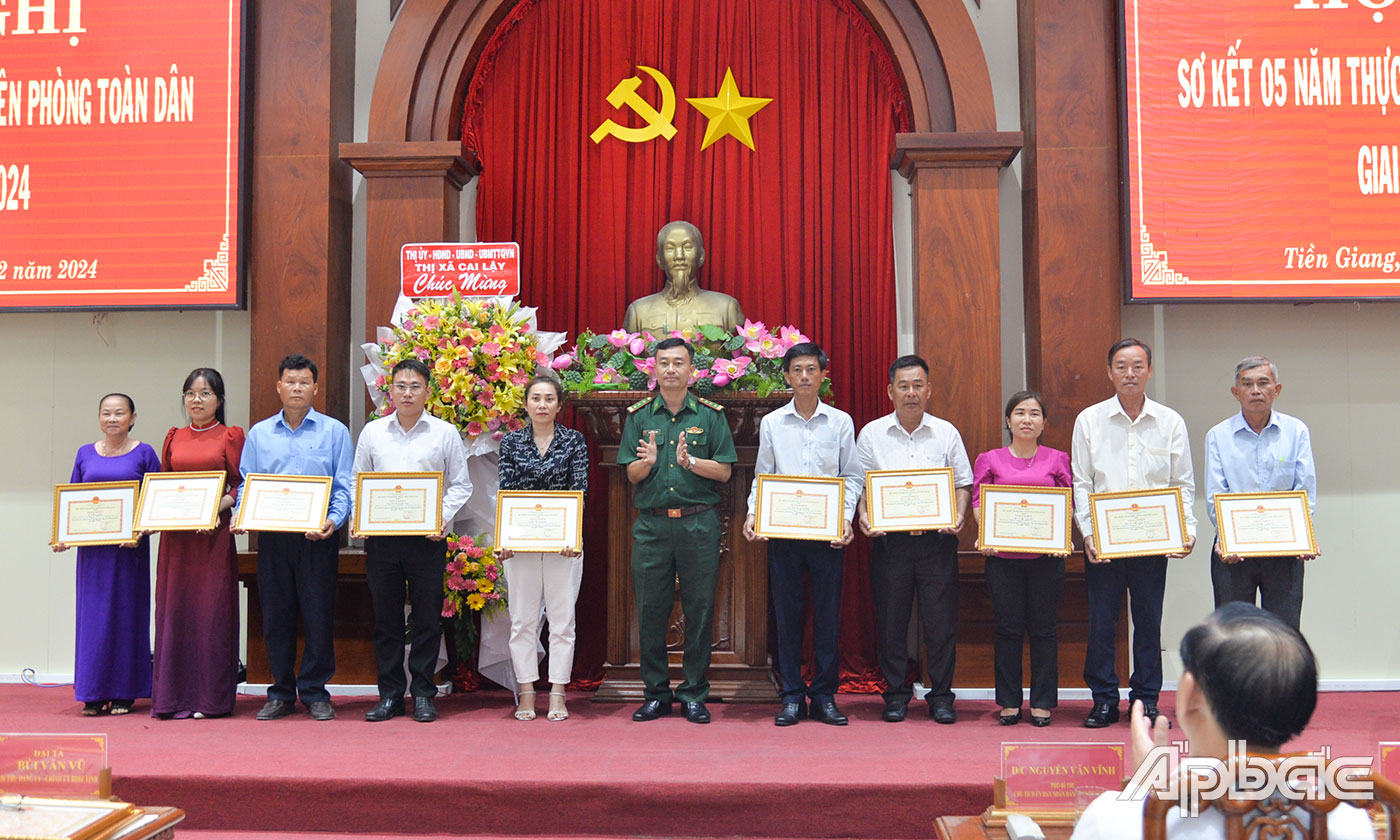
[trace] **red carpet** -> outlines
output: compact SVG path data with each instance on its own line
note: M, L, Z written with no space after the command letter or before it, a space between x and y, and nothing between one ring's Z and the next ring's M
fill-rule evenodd
M853 722L845 729L808 722L785 730L771 725L772 707L714 704L714 724L699 727L676 717L635 725L631 706L591 704L585 694L571 697L571 720L515 722L508 694L487 691L439 699L440 722L424 725L402 718L374 725L361 720L372 698L340 699L336 722L318 723L301 714L271 723L253 720L262 699L240 698L234 718L216 720L155 721L143 701L129 717L81 718L68 690L3 684L4 729L13 732L107 732L117 795L131 802L179 806L189 814L183 828L227 832L252 831L403 835L498 835L646 837L897 838L929 836L936 815L978 813L990 803L1000 741L1125 741L1126 724L1095 732L1079 726L1088 701L1066 703L1051 728L999 727L992 702L959 703L959 724L937 726L917 703L905 724L883 724L879 697L843 696L839 701ZM1377 741L1400 739L1400 706L1394 694L1324 694L1312 729L1294 748L1327 744L1335 754L1373 755ZM1171 695L1161 705L1170 713Z

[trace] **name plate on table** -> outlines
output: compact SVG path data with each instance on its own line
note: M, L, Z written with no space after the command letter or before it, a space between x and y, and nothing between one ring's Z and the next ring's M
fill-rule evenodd
M840 478L761 474L757 476L757 495L754 531L761 537L832 542L844 537L844 480Z
M353 529L354 536L422 536L440 534L443 526L441 514L444 478L443 472L365 472L357 474L355 514Z
M330 476L297 476L251 473L246 477L242 487L238 519L234 527L241 530L258 531L299 532L320 531L327 515L332 481Z
M1111 559L1179 553L1185 545L1185 518L1180 488L1171 488L1090 494L1090 502L1096 551L1100 559Z
M136 520L136 530L173 531L211 530L218 526L220 501L224 494L225 473L221 471L149 473L144 476Z
M51 543L71 546L114 545L135 541L134 522L140 482L133 481L62 484L55 486Z
M1040 487L984 484L979 487L979 524L978 545L984 548L1015 553L1052 554L1069 554L1072 550L1071 533L1072 489L1060 487Z
M1221 493L1214 497L1217 527L1221 554L1247 557L1266 556L1292 556L1317 553L1306 491L1294 491L1250 493Z
M0 793L30 796L90 798L104 798L110 795L110 775L107 769L106 735L95 734L0 733Z
M497 547L519 552L557 553L566 548L580 549L582 542L582 525L583 493L579 491L524 491L502 490L497 493L496 529L494 539Z
M1380 775L1400 785L1400 742L1379 742L1377 754L1377 770Z
M956 506L954 502L953 472L950 467L922 470L884 470L867 472L865 497L868 517L874 530L886 532L910 532L933 531L956 524Z
M1125 762L1125 745L1121 743L1056 743L1003 742L1001 746L1001 773L994 810L1027 814L1039 821L1041 816L1061 817L1072 820L1078 803L1077 791L1122 790Z

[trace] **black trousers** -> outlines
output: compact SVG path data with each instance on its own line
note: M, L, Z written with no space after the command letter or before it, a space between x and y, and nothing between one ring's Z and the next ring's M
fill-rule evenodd
M1020 708L1022 693L1022 639L1028 635L1030 640L1030 707L1049 710L1057 706L1058 676L1057 622L1065 574L1065 561L1059 557L1007 558L989 555L986 559L985 573L995 617L994 667L997 704L1003 708Z
M804 702L808 696L815 703L832 701L839 687L839 663L838 646L840 607L844 570L844 549L834 549L827 543L798 540L773 539L768 544L770 589L777 631L777 651L783 703ZM805 599L804 576L809 579L812 596L812 615L814 666L810 687L802 676L803 610Z
M1295 629L1299 629L1304 588L1305 562L1297 557L1287 556L1246 558L1236 564L1224 564L1212 551L1212 571L1217 564L1225 573L1227 601L1242 601L1252 604L1258 603L1260 607L1276 615ZM1217 607L1222 604L1217 593Z
M335 536L322 540L310 540L300 533L261 532L258 537L258 586L263 618L263 632L272 679L268 699L292 702L298 697L306 704L330 699L325 686L335 672L333 637L334 600L338 575L339 542ZM300 671L296 667L297 625L299 617L302 623L304 642Z
M445 543L421 537L371 537L366 540L366 572L375 620L374 647L378 676L378 687L381 698L402 698L407 688L415 698L436 696L433 676L440 646L444 567L446 560ZM404 611L405 593L411 609L413 630L408 661L412 682L408 686L404 673L404 650L406 629Z
M956 655L955 641L958 597L957 537L930 531L918 536L903 533L893 533L876 539L871 561L871 583L877 630L877 643L880 665L888 686L883 696L886 702L908 702L913 694L907 678L909 658L907 635L914 599L917 592L920 621L927 654L930 683L927 699L931 705L947 705L953 702L952 684Z
M1167 564L1165 555L1111 560L1106 563L1087 563L1085 572L1090 618L1084 677L1096 703L1118 704L1119 683L1115 669L1115 644L1123 597L1128 593L1132 622L1132 641L1133 668L1129 683L1130 701L1140 699L1146 704L1156 704L1162 683L1161 623Z

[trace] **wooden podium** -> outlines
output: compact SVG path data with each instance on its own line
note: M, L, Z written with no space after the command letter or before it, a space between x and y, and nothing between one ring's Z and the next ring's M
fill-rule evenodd
M742 536L748 490L753 480L760 418L792 398L786 390L763 398L752 392L718 395L713 399L724 405L738 455L729 483L721 488L720 515L722 539L715 599L710 698L733 702L777 702L778 694L769 651L767 559L764 546L747 542ZM607 547L608 586L607 593L608 636L606 678L594 698L600 702L630 702L643 700L636 608L630 564L631 528L636 515L632 486L616 463L627 407L653 393L633 391L582 394L573 401L582 430L596 445L608 474L606 504L609 537ZM681 663L684 621L678 598L673 607L667 639L672 685L682 682Z

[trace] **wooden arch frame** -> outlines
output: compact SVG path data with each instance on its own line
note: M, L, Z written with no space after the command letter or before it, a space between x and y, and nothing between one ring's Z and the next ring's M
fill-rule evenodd
M913 131L897 135L893 166L909 180L912 199L915 350L928 359L942 390L941 413L961 429L969 449L976 451L998 445L1001 378L998 172L1020 150L1021 133L995 131L995 110L987 64L969 14L960 0L855 0L886 44L910 96ZM466 84L487 40L518 0L406 0L397 16L378 69L371 103L367 142L341 144L340 154L367 178L367 313L390 312L397 294L398 248L408 241L452 241L458 238L460 190L479 168L464 155L460 140L460 118ZM368 330L378 322L372 313L366 320Z

